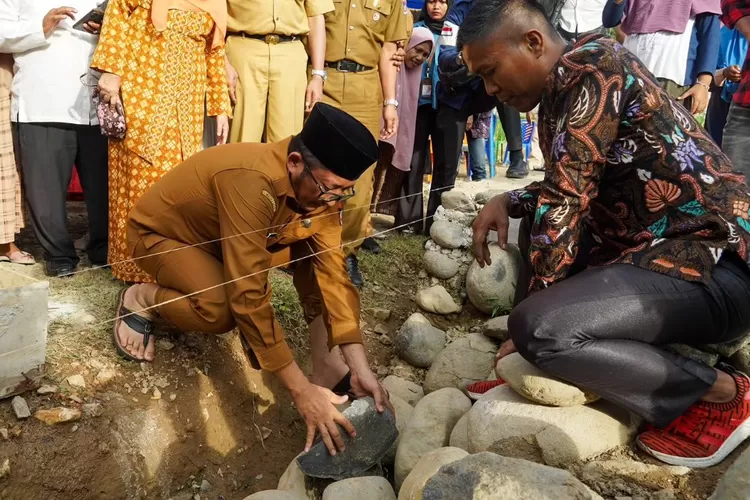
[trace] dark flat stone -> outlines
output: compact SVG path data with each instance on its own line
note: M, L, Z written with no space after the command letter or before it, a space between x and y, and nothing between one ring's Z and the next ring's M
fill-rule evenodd
M357 431L357 437L352 439L341 429L345 448L344 452L338 452L335 456L331 456L323 442L319 439L309 452L300 456L297 460L300 468L307 476L340 480L358 476L378 463L396 440L398 436L394 415L387 408L382 414L377 412L373 399L368 397L354 401L350 407L343 412L344 416L348 418Z

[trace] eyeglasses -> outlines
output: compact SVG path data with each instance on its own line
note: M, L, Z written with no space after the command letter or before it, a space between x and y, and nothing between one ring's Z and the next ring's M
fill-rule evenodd
M342 190L341 194L330 192L334 190L328 188L318 181L307 164L303 162L306 171L320 190L320 194L317 198L326 203L333 202L341 202L353 197L355 193L354 187L346 188Z

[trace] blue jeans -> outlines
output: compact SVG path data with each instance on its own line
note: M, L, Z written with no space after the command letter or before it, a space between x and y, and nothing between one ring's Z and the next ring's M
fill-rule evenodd
M731 161L735 172L743 173L746 177L746 182L750 181L750 157L747 153L750 147L750 107L743 107L733 102L730 106L729 112L724 130L724 134L722 144L722 148Z
M469 134L468 142L471 170L471 177L473 181L483 180L487 178L487 167L488 161L485 146L485 139L482 138L474 139Z

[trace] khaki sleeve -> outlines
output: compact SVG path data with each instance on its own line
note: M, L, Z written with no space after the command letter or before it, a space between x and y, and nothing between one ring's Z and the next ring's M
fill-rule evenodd
M388 43L389 42L393 43L407 40L409 37L408 33L407 16L411 17L410 11L404 8L401 0L394 0L394 4L392 14L389 19L389 23L385 30L384 42Z
M267 233L275 214L275 208L262 192L265 191L275 198L271 180L263 173L244 170L229 170L218 173L212 180L215 193L221 233L227 295L233 315L241 333L252 349L262 368L274 372L286 366L293 361L292 353L284 338L283 330L277 321L271 303L271 289L268 279L268 271L271 261L271 255L266 248Z
M106 9L101 32L91 64L92 68L103 72L115 74L119 76L123 76L125 65L127 61L126 57L129 45L129 19L137 4L137 0L110 0Z
M314 17L314 16L326 14L335 10L335 7L332 0L305 0L304 4L307 17Z
M321 230L311 237L313 267L323 303L326 312L325 319L329 337L328 341L330 349L338 345L353 343L362 343L362 337L360 331L360 297L358 291L352 284L346 270L345 257L341 247L341 226L338 221L340 217L330 217L325 220L333 219L330 223L324 224Z

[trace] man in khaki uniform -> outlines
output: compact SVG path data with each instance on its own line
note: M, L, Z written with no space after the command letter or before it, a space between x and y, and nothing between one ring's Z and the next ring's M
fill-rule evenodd
M325 78L324 63L326 41L323 15L335 9L332 0L228 0L228 18L226 50L227 56L227 71L232 99L236 104L230 135L230 142L260 142L264 137L267 142L275 142L298 133L302 128L305 111L321 98ZM307 78L308 54L303 43L306 37L312 71L309 83Z
M409 11L404 6L402 0L334 0L335 10L325 15L326 41L325 64L327 71L323 102L339 107L362 122L375 137L387 138L395 135L398 126L396 92L397 69L392 60L397 51L397 43L406 41ZM342 235L349 273L353 283L360 287L363 283L355 255L369 231L370 212L369 208L373 189L374 164L359 179L355 187L356 194L345 205ZM384 126L381 132L381 118Z
M373 396L379 409L389 406L387 394L370 370L359 327L360 311L359 294L347 276L341 247L340 202L351 195L355 179L378 157L378 143L361 123L335 107L317 104L300 135L272 144L231 144L202 151L179 165L157 182L137 203L128 221L128 245L137 263L155 279L156 283L133 285L122 293L112 339L119 354L129 360L153 360L154 343L150 336L155 316L180 330L220 334L238 327L254 366L274 372L290 393L308 428L308 448L317 428L330 450L343 447L336 423L351 431L352 427L333 405L346 401L329 389ZM294 281L310 327L313 355L313 383L309 382L296 363L272 308L268 270L290 264L294 265Z

